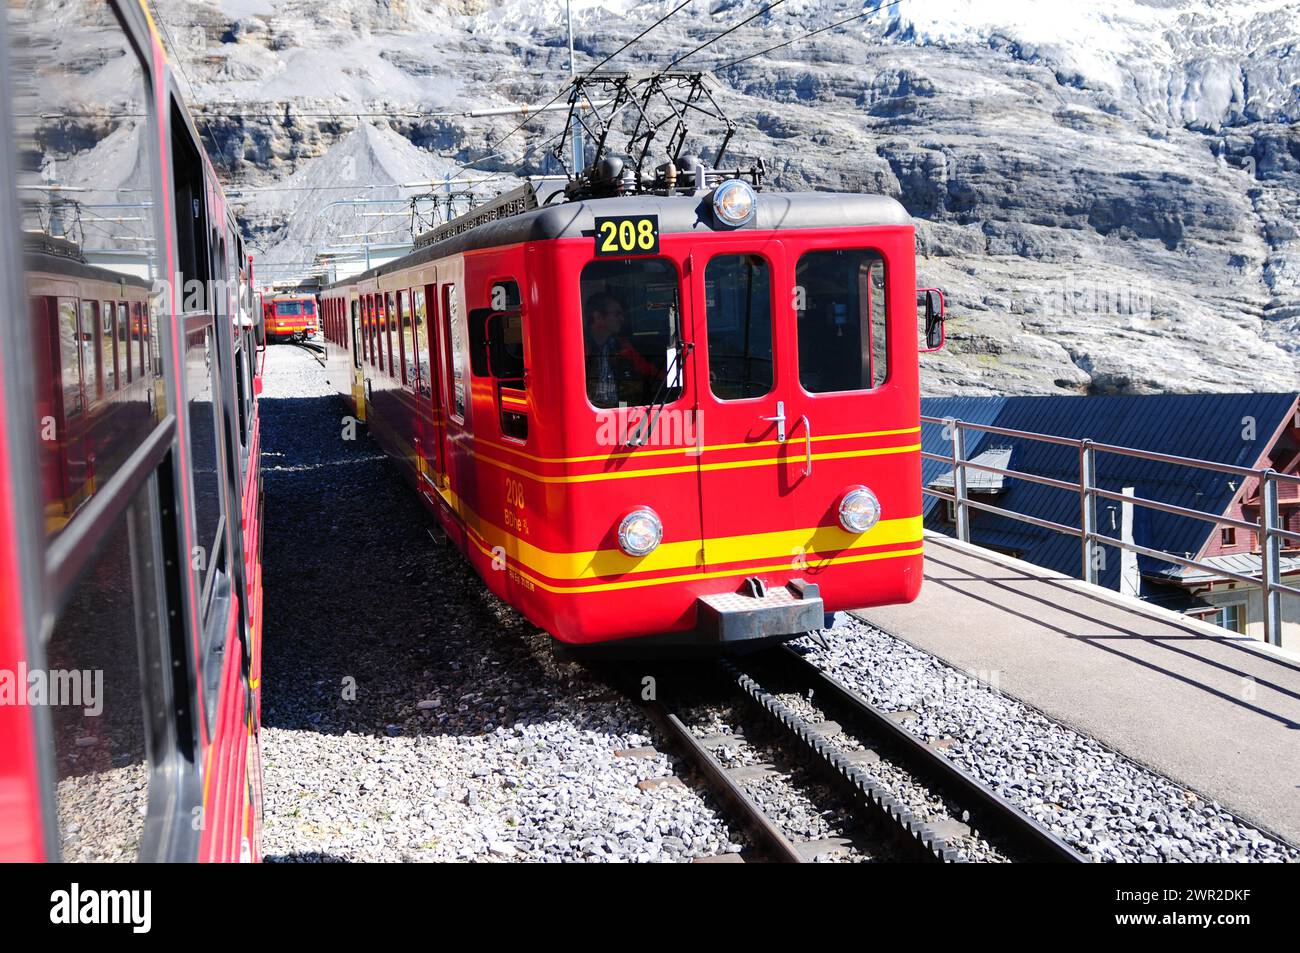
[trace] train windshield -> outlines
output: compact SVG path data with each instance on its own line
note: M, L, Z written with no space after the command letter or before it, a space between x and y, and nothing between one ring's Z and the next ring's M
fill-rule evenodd
M675 267L664 259L622 259L594 261L584 267L581 278L588 400L597 408L612 408L620 405L637 406L676 400L682 393L680 374L674 372L669 380L668 369L677 367L676 354L681 342L678 276Z
M796 301L800 382L806 391L813 393L870 389L882 385L888 377L887 334L884 260L877 251L863 250L812 251L800 257L796 270Z
M279 302L276 306L276 311L278 315L285 316L298 316L303 313L301 304L295 301L293 302Z
M727 400L761 397L771 391L773 382L772 320L769 271L766 261L756 254L720 255L710 260L705 271L705 290L710 388L717 398Z

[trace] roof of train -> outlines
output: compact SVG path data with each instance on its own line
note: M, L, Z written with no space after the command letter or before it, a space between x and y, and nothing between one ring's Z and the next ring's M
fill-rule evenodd
M731 231L715 224L708 193L672 196L643 194L560 203L487 222L418 249L408 255L331 284L325 290L349 286L358 282L468 251L529 242L594 235L595 216L658 215L660 234ZM760 192L754 222L741 230L781 230L901 225L910 225L913 221L901 204L888 196L822 192Z
M142 277L87 262L80 246L64 238L30 232L23 232L25 267L30 272L62 275L71 278L98 281L121 285L130 285L139 289L152 290L152 282Z

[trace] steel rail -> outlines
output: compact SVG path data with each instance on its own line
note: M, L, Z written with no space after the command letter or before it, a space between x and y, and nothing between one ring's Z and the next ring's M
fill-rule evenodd
M859 694L806 659L788 646L780 648L780 659L817 693L832 697L835 702L884 738L907 768L927 783L951 793L962 806L969 810L973 821L986 831L992 827L1029 851L1033 860L1053 862L1087 862L1086 858L988 786L977 780L923 740L899 725Z
M324 350L323 346L311 344L307 342L292 342L286 342L293 346L307 351L320 366L325 367L326 363L324 356Z
M783 730L785 740L800 746L824 772L831 775L845 787L856 802L865 807L894 835L894 840L915 859L951 863L966 862L961 854L927 824L918 818L890 792L799 716L728 659L722 659L719 665L758 709L764 713L772 724Z
M738 817L760 851L774 861L784 863L803 863L804 859L793 844L744 789L676 716L670 713L658 702L650 702L644 708L676 752L686 760L715 795Z

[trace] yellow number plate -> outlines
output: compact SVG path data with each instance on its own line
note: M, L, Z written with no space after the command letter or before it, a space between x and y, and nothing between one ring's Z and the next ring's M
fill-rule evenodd
M659 228L657 215L595 217L595 253L597 257L624 257L630 255L657 254L659 250Z

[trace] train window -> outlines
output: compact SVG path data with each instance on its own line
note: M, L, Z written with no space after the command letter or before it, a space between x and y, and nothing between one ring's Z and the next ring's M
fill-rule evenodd
M520 310L522 306L519 289L517 282L511 279L493 283L490 296L490 309L499 312L515 310Z
M378 345L378 320L375 297L370 295L366 297L368 321L367 337L368 347L368 359L373 368L378 362L377 351Z
M772 320L769 266L763 257L749 254L715 256L708 263L705 274L709 379L710 387L716 398L727 400L760 397L770 392L773 382Z
M597 408L646 405L659 400L669 403L682 395L681 375L667 376L670 365L675 366L681 346L677 271L668 260L653 259L596 260L587 264L581 273L587 391L589 400Z
M432 395L431 376L431 368L429 362L429 331L427 316L425 292L422 288L416 288L411 293L415 359L419 392L426 397Z
M137 327L137 332L139 353L138 358L139 377L143 378L147 376L148 358L148 336L147 309L142 305L137 303L133 305L134 321Z
M364 346L365 346L363 328L363 323L361 317L361 302L354 297L351 301L351 326L353 359L355 368L361 368Z
M55 795L61 857L66 861L133 861L139 859L147 820L150 791L150 746L146 720L160 704L159 692L145 687L162 683L164 643L159 561L159 531L150 501L155 485L149 480L104 535L104 545L69 596L47 642L45 656L47 670L71 676L61 680L62 699L49 707L54 748Z
M160 336L158 330L160 326L156 318L157 311L151 306L145 310L144 316L146 325L146 333L150 359L152 363L152 373L155 378L162 378L164 371ZM160 417L163 411L159 408Z
M118 360L118 302L146 299L153 280L165 277L159 262L156 222L160 203L155 180L157 135L151 91L141 57L113 14L97 8L63 8L70 14L54 28L49 5L31 0L13 0L5 5L3 33L11 60L4 80L4 96L12 98L17 222L6 222L20 236L28 289L58 287L60 297L33 311L45 324L35 332L50 344L38 384L40 394L61 395L63 418L87 415L74 432L60 433L52 451L65 479L48 481L46 502L66 507L77 484L100 493L113 467L104 448L110 444L129 454L134 434L108 431L123 423L90 412L101 396L130 377Z
M206 291L209 274L208 235L202 161L181 110L174 102L171 111L172 149L179 276L184 284L173 292L184 311L207 311Z
M85 354L78 322L77 302L73 299L59 298L57 302L58 314L58 330L64 417L70 417L80 414L83 409L83 363Z
M237 342L235 354L236 385L238 408L238 425L240 445L246 450L248 443L248 431L251 420L251 403L249 381L247 348L239 346ZM245 472L247 460L241 456L241 473Z
M386 362L384 368L388 375L395 377L400 374L400 358L395 352L400 343L400 332L395 326L398 318L395 305L394 295L390 292L383 296L384 304L384 327Z
M465 332L457 301L456 288L454 284L442 285L442 307L451 381L450 393L451 415L458 423L464 423L465 419L468 395L468 384L464 365L465 343Z
M881 254L870 250L811 251L800 258L796 270L796 301L800 382L805 390L814 393L868 389L882 385L888 377L885 267Z
M119 388L118 387L116 344L116 308L112 302L103 302L101 306L101 334L100 341L101 363L105 395Z
M102 396L99 373L100 368L98 339L99 304L93 301L83 301L80 337L83 356L82 363L85 385L86 402L91 405Z
M131 334L128 307L125 303L119 303L117 307L117 364L120 383L124 384L132 379L130 353Z
M367 338L369 351L368 356L369 361L372 366L377 366L379 362L378 352L379 344L379 335L378 331L379 323L378 309L376 296L369 294L366 298L367 305L368 325Z
M212 326L208 324L186 335L185 380L189 409L188 420L193 481L197 552L191 554L192 561L200 571L200 577L206 579L216 560L221 532L222 490L218 436L220 432L213 383L216 357Z
M470 315L470 351L472 372L477 376L488 376L514 381L522 388L525 371L523 335L523 316L517 311L498 313L485 309L475 309Z
M362 360L371 363L372 344L371 340L372 332L371 307L369 296L364 296L359 299L361 329L360 346Z
M397 304L401 339L400 348L402 360L402 370L401 374L403 382L413 387L417 385L416 354L416 345L411 311L410 292L404 290L397 292Z

